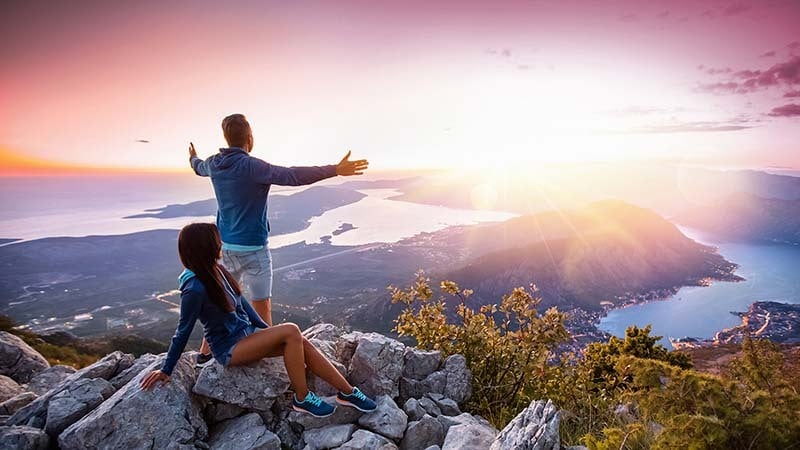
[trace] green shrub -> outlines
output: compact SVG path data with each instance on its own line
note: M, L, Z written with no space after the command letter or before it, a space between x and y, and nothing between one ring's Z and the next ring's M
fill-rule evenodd
M531 393L538 392L536 385L546 376L549 369L548 361L554 349L569 338L563 324L565 315L552 308L540 315L536 308L541 301L533 286L530 291L519 287L503 297L500 305L485 305L476 310L466 305L472 291L461 288L453 281L441 281L440 290L458 303L452 315L448 315L445 298L441 296L435 299L429 280L418 271L416 281L405 289L391 287L393 302L407 305L396 321L395 331L401 336L412 336L420 348L441 350L445 356L458 353L464 355L473 375L473 395L468 407L501 428L531 401Z

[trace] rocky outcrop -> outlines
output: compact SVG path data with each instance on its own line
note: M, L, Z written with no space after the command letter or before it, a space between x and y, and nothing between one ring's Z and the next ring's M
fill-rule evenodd
M10 378L4 375L0 375L0 402L3 402L15 396L20 394L25 391L17 382Z
M265 411L270 409L276 398L283 395L289 387L289 381L282 358L266 358L250 366L226 368L216 363L202 369L193 389L194 393L219 401L240 406L246 408Z
M104 448L114 449L133 448L279 449L310 450L322 449L397 450L475 448L492 440L497 432L484 419L461 412L461 404L471 396L470 374L463 357L456 355L444 359L439 351L422 351L376 333L347 332L330 324L318 324L305 331L304 336L326 356L349 381L377 400L378 409L365 414L353 408L340 406L331 417L318 418L292 410L288 379L282 358L268 358L246 367L228 368L213 364L199 371L194 368L194 353L183 354L169 382L150 391L142 391L139 384L144 375L160 367L164 357L147 354L135 359L131 356L117 351L76 372L60 366L40 370L18 389L35 386L36 392L24 392L0 404L0 415L13 414L0 430L0 442L20 442L14 448L58 447L63 449ZM309 385L334 405L336 390L323 380L310 376ZM12 389L17 382L8 380Z
M19 384L26 383L37 373L51 366L46 359L18 337L10 333L4 331L0 331L0 375L5 375L11 378Z
M140 448L176 448L206 440L208 431L202 416L200 403L191 393L196 377L193 356L185 353L177 364L168 383L150 391L140 390L139 381L146 373L160 366L161 360L157 361L136 376L127 384L90 413L67 428L57 439L62 450L96 448L119 449Z
M26 426L2 426L0 429L0 449L41 450L46 450L49 448L50 440L47 434L40 429Z
M489 450L560 450L559 426L559 415L554 404L550 401L539 401L533 400L530 405L516 416L497 436Z
M43 395L54 387L58 385L70 375L76 372L76 369L70 366L61 365L57 365L46 369L34 375L25 386L27 390L36 394L37 395Z

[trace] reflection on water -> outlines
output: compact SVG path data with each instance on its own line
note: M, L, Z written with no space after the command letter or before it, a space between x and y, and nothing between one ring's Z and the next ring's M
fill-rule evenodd
M716 282L708 287L685 287L669 300L637 305L612 311L600 323L600 329L622 337L627 326L652 324L654 334L676 338L687 337L711 338L719 330L739 324L740 318L729 312L734 311L746 311L751 303L758 301L774 301L786 303L800 303L800 246L786 245L770 245L735 243L713 243L693 233L696 240L716 246L725 258L740 265L736 273L747 280L742 282ZM669 342L665 338L662 343L669 347Z

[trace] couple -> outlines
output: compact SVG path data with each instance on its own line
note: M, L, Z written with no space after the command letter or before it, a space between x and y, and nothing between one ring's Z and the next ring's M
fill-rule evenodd
M211 362L212 357L225 367L246 365L267 357L283 356L289 378L294 389L293 409L320 417L331 415L336 409L307 388L306 368L339 390L336 402L368 413L376 408L375 402L349 383L320 351L303 337L298 327L291 322L272 326L271 308L272 266L268 246L267 195L272 184L292 186L306 185L338 175L360 175L368 166L367 160L349 161L350 151L337 165L288 168L272 165L249 155L253 147L253 136L249 123L242 114L233 114L222 121L223 134L229 146L206 160L197 157L194 146L190 144L190 164L197 175L211 178L218 205L217 224L195 223L182 228L178 238L178 252L185 269L179 278L181 300L179 324L161 369L153 371L141 380L142 389L150 390L160 382L167 382L184 349L197 319L204 325L204 337L197 363L201 366ZM252 306L244 296L253 300Z

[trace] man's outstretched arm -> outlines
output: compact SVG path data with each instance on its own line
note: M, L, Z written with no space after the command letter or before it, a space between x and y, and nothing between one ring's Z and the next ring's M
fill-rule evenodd
M343 176L360 175L368 168L368 160L349 161L349 157L352 152L348 151L344 158L336 165L301 167L284 167L270 164L256 158L251 158L251 175L255 181L264 184L272 184L288 186L298 186L311 184L321 180L339 175Z
M190 142L189 152L190 158L190 164L195 173L200 176L209 176L209 172L205 162L198 157L195 149L192 142Z

